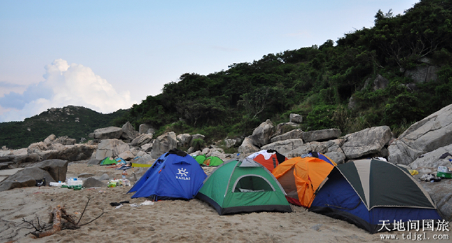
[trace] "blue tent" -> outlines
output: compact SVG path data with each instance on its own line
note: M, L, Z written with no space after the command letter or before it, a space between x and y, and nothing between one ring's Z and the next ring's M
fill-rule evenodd
M195 159L188 155L181 154L179 150L177 155L173 150L159 157L155 162L129 191L129 192L136 192L131 198L146 197L154 197L155 200L170 199L192 199L198 192L207 176Z
M310 211L320 213L335 218L345 220L372 233L384 231L392 230L402 224L404 225L411 221L440 220L443 218L438 214L436 206L428 194L407 171L393 164L384 161L372 160L358 160L335 166L317 191L316 196L311 206Z

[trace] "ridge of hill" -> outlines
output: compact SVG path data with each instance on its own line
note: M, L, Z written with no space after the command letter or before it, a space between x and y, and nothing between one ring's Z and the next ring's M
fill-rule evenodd
M11 149L24 148L35 142L42 141L51 134L58 136L66 136L77 139L77 143L83 138L88 139L88 134L92 132L96 129L112 125L114 120L124 115L128 110L119 110L109 114L102 114L88 108L77 106L68 106L61 108L51 108L35 116L26 119L22 122L8 122L0 123L0 147L5 146Z

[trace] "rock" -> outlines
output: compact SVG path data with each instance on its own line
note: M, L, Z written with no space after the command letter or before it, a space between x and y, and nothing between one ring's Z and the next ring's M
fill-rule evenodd
M133 153L129 151L126 151L122 152L122 153L118 155L118 157L128 161L129 160L130 160L136 157L132 154Z
M346 141L341 147L344 153L348 159L354 159L362 157L368 155L379 153L382 148L387 144L392 137L392 132L388 126L381 126L379 127L374 127L365 129L345 136Z
M119 139L121 136L123 132L122 128L116 127L110 126L112 127L109 127L97 129L93 132L93 138L96 139L102 140L105 139Z
M53 134L50 135L43 141L46 145L47 146L51 145L52 143L56 138L57 137Z
M47 171L50 175L55 181L66 181L66 176L68 164L68 160L53 159L49 159L51 160L46 160L38 163L33 166L34 167Z
M76 139L69 138L68 136L62 136L64 137L59 137L52 141L52 144L57 143L59 143L63 145L74 145L76 143Z
M225 157L224 150L221 148L214 146L212 146L212 149L211 147L208 153L206 153L206 157L214 156L218 157L223 160Z
M46 171L37 167L30 167L22 170L9 177L0 183L0 191L4 191L16 188L31 187L36 186L36 180L40 180L45 178L47 187L50 182L55 182L52 176Z
M348 109L353 110L355 110L357 107L356 101L354 99L352 95L349 100L348 107Z
M324 154L332 160L337 164L341 164L345 163L345 161L346 157L344 153L336 152L328 152Z
M279 141L272 143L266 145L261 148L263 150L267 150L271 149L275 150L284 155L287 157L287 153L296 149L297 148L298 148L304 144L302 139L289 139L287 140Z
M60 143L54 143L48 146L50 147L47 147L51 150L64 150L65 148L65 146Z
M141 146L142 151L147 152L151 152L152 150L153 143L148 143Z
M156 131L155 130L151 125L147 124L141 124L139 127L139 134L152 134Z
M431 198L435 202L439 212L443 216L445 220L449 221L452 220L452 179L445 179L438 182L433 183L429 182L422 182L424 181L419 182L424 189L429 193Z
M158 157L172 149L177 148L177 141L176 134L173 132L167 132L158 137L157 138L154 142L153 147L151 153L152 158L158 158Z
M107 184L101 181L94 178L90 178L86 179L83 183L83 187L87 188L100 187L107 187Z
M45 143L43 142L36 142L38 143L33 143L28 146L27 151L28 154L38 153L44 151L46 151L48 149Z
M334 159L330 157L332 159L337 163L339 163L344 159L340 159L345 156L340 146L344 143L344 139L335 139L337 140L333 140L322 142L316 142L316 141L308 143L304 143L304 144L286 153L286 157L291 158L301 156L310 152L316 152L324 154L328 156L329 157L327 154L333 155L331 156L336 158Z
M436 80L437 78L437 73L439 69L438 67L434 66L419 66L415 69L411 70L407 70L404 75L407 77L411 78L417 83L422 83Z
M151 155L147 154L143 156L131 162L134 162L132 163L143 164L154 164L152 163L156 160L154 159L153 159Z
M301 124L302 122L302 116L298 114L292 113L290 115L290 122L297 123L297 124Z
M189 147L192 139L192 136L190 134L184 133L186 134L180 134L176 136L178 142L178 146L181 147Z
M284 134L272 137L270 141L272 143L279 141L290 139L301 139L303 131L300 129L296 129L285 133Z
M295 128L299 128L300 125L293 122L287 122L285 123L281 123L276 126L276 130L274 134L273 133L273 137L278 136L282 134L286 133L294 129Z
M0 162L0 170L11 169L12 169L12 167L15 163L11 161L7 162Z
M136 138L132 140L131 145L139 147L145 144L147 144L151 142L153 137L153 134L140 134L140 135L136 137Z
M252 140L248 137L246 137L243 141L241 145L240 145L238 149L238 153L245 154L249 154L260 151L259 150L259 148L253 145L253 144Z
M104 173L103 175L98 178L95 177L96 179L101 180L109 180L110 178L108 174Z
M452 104L451 104L432 114L420 121L413 124L395 140L388 147L389 152L388 161L392 163L409 164L415 160L421 155L452 144Z
M62 150L49 150L44 152L38 153L42 158L43 160L54 159L58 159L70 161L76 161L90 159L93 153L96 149L96 145L75 144L77 145L67 145L62 148Z
M122 129L122 133L120 138L127 141L131 141L136 138L139 134L130 123L131 122L126 122L121 129Z
M101 161L100 159L90 159L87 163L87 165L99 165Z
M196 139L203 139L204 141L205 137L205 136L201 134L195 134L193 135L192 136L192 141Z
M374 80L374 88L373 86L374 91L382 89L384 89L388 86L389 82L389 80L385 78L379 74L378 74L376 78Z
M190 147L187 151L188 154L192 154L195 150L195 148L194 147Z
M339 137L340 137L341 133L340 129L334 128L330 129L316 130L315 131L303 132L302 134L302 138L304 142L321 141L335 139Z
M206 157L209 157L207 155L210 151L210 148L207 147L203 149L201 153L202 154L206 155Z
M452 165L449 161L449 159L452 159L452 155L447 156L446 152L447 153L452 154L452 144L449 145L444 147L442 147L425 154L421 156L423 157L418 158L408 165L412 169L417 169L420 167L427 167L435 169L437 169L438 166L442 166L451 167ZM442 155L446 155L442 159L440 158Z
M268 144L275 131L275 128L272 123L268 118L266 121L262 123L256 128L254 130L251 136L249 137L254 145L258 147Z
M224 139L225 144L226 148L236 147L240 145L242 141L242 139L238 138L230 139L226 138L228 139Z
M105 158L106 157L116 157L122 152L130 150L129 145L120 140L114 139L107 139L100 141L102 142L98 144L96 153L95 158L101 160Z
M141 157L147 154L147 153L143 151L139 151L136 155L136 156Z

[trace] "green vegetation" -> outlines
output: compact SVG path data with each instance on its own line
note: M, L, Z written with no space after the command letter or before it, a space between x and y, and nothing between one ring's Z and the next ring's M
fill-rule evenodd
M11 149L24 148L28 147L32 143L42 141L50 135L54 133L57 137L62 136L67 136L71 138L76 138L78 143L82 137L88 140L88 134L99 128L113 126L113 120L123 117L128 112L125 110L119 110L110 114L102 114L83 107L68 106L63 108L50 109L40 114L26 119L22 122L12 122L0 123L0 146L5 146Z
M336 127L344 133L354 132L371 126L388 125L398 134L402 129L445 106L452 103L452 47L450 41L452 37L452 1L434 0L423 0L401 15L394 16L390 10L386 14L379 10L375 16L375 27L365 28L348 33L335 42L328 40L320 46L307 47L264 56L259 60L249 63L233 63L227 70L205 75L190 73L183 74L178 82L172 82L165 85L162 93L156 96L149 96L139 104L134 105L125 117L136 126L142 123L148 123L160 129L160 133L170 128L175 128L182 132L201 133L207 136L208 141L234 136L247 135L258 125L266 119L270 119L275 123L288 121L290 112L300 113L304 118L302 130L311 130ZM440 68L436 81L416 84L416 91L411 91L403 86L414 81L405 75L405 70L412 70L428 65L420 61L424 57L429 58L431 64ZM374 91L372 82L379 74L390 81L387 88ZM357 108L352 110L347 107L352 96Z

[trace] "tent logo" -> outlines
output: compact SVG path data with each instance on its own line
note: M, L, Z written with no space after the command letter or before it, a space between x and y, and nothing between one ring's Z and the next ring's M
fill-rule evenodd
M178 169L178 173L176 175L176 179L185 180L190 180L190 177L188 177L188 170L187 172L185 168L180 168L182 169Z

